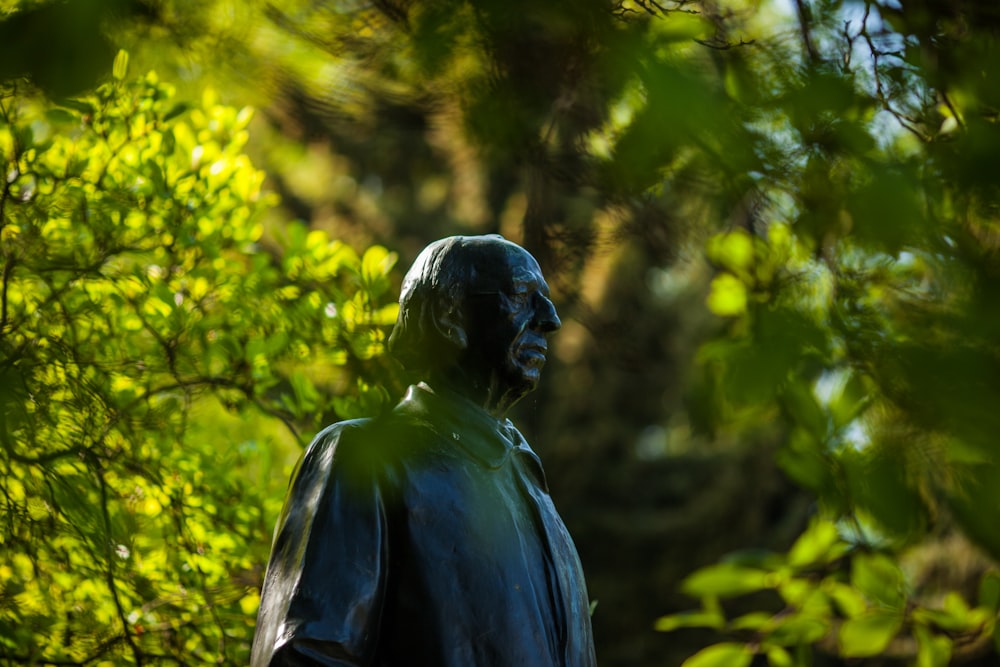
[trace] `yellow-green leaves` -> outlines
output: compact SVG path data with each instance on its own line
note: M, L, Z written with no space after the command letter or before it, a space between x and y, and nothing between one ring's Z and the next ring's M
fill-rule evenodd
M707 302L709 309L714 313L721 316L735 316L745 314L747 307L748 291L746 281L752 280L752 269L754 261L754 240L743 229L713 236L707 243L706 252L709 260L726 270L713 279Z
M810 523L806 531L798 538L789 551L787 557L789 566L796 569L802 569L819 564L823 564L832 558L843 554L843 544L838 533L836 525L830 521L816 516Z
M759 569L739 566L734 564L723 563L705 567L686 578L680 588L683 592L694 597L731 597L763 589L769 586L769 581L768 573Z
M705 252L706 258L721 271L712 281L707 303L710 310L720 316L738 316L746 314L750 299L763 303L771 300L778 281L801 271L805 261L801 249L797 246L786 225L775 223L769 227L766 238L754 236L740 228L714 235L706 241Z
M845 620L841 626L838 636L840 651L844 657L852 658L869 657L882 653L899 630L903 622L903 615L901 610L890 610L874 609L867 613Z
M706 253L710 260L728 270L740 275L749 276L755 259L754 254L754 239L744 230L738 229L711 237L706 246Z
M692 656L685 665L731 660L741 665L746 656L764 655L773 667L808 666L810 652L817 646L847 658L864 658L885 654L897 639L902 646L912 647L914 664L920 667L935 667L948 664L956 636L965 641L987 641L996 628L996 605L1000 595L997 575L988 573L982 581L979 606L972 607L956 592L947 593L941 601L930 604L913 597L909 582L897 562L887 554L854 549L844 537L842 528L824 517L815 517L787 554L734 554L729 561L701 568L686 578L680 587L686 594L702 599L700 608L659 618L654 629L665 632L691 627L711 628L736 641L723 641ZM727 619L719 599L745 597L766 589L776 591L782 602Z
M906 595L904 576L898 564L886 554L874 553L869 554L861 553L852 558L851 584L869 600L873 603L888 608L898 609L902 604Z
M129 55L127 51L123 50L119 50L114 59L112 71L113 78L118 81L123 81L127 78L129 59Z
M706 609L678 613L659 618L654 625L654 629L661 632L669 632L680 628L691 627L722 628L725 624L725 618L718 605L707 605Z
M953 641L949 636L932 634L926 627L917 626L913 631L917 641L917 654L915 667L946 667L951 664Z
M748 299L746 285L733 275L728 273L723 273L713 279L707 301L707 305L712 312L720 316L737 316L746 313Z
M3 308L0 326L0 470L0 638L32 661L119 664L149 663L160 658L181 664L209 662L247 663L261 572L291 464L298 453L296 433L316 431L322 420L374 414L389 398L384 388L356 376L362 361L373 374L382 360L386 327L395 316L389 276L396 256L379 247L360 254L320 232L294 227L284 239L265 238L261 218L274 199L261 189L264 176L243 152L252 111L221 105L210 93L194 106L173 102L174 90L152 74L130 80L124 51L115 60L111 81L89 96L54 106L39 96L4 97L0 125L0 211Z
M682 667L747 667L752 661L754 654L746 645L735 643L721 643L707 647L683 662Z

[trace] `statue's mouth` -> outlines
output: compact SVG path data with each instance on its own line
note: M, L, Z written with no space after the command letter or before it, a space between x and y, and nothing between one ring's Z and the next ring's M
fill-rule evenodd
M519 352L523 360L533 364L544 364L547 352L547 346L543 344L533 344L521 346Z

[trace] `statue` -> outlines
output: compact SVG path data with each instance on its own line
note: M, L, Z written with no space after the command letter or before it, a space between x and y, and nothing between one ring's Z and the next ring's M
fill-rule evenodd
M540 461L505 413L537 385L547 351L546 337L561 326L538 264L527 251L497 235L475 237L451 237L433 243L421 253L403 281L398 320L389 341L390 352L422 378L390 413L378 418L340 422L323 430L307 449L295 473L277 529L263 589L251 661L252 667L359 665L425 665L439 667L575 667L596 665L585 583L576 549L548 494Z

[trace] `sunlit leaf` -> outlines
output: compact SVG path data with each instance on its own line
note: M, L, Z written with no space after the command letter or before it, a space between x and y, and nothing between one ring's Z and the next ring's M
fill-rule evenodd
M123 50L119 50L113 62L112 73L115 80L122 81L126 79L128 71L129 55L127 51Z
M682 584L681 589L685 593L694 597L721 596L735 596L763 589L769 587L771 581L767 572L755 569L726 564L718 564L704 568L687 577Z
M856 554L852 560L851 585L873 602L892 608L898 608L904 599L904 577L899 565L885 554L875 553L871 554Z
M683 662L681 667L747 667L751 663L754 654L746 645L735 643L720 643L705 648Z
M959 593L955 591L948 591L940 608L919 608L913 611L913 618L929 627L933 626L944 631L955 632L968 632L982 626L989 614L983 609L971 609Z
M924 627L917 627L914 631L917 643L916 667L946 667L951 664L952 652L952 641L948 636L933 634Z
M839 582L831 582L823 588L836 604L841 613L848 618L853 618L863 613L869 606L863 594L853 587Z
M737 274L747 274L751 269L754 259L754 251L753 238L744 230L738 229L710 238L706 245L706 256L722 268Z
M752 612L738 617L732 620L727 626L732 630L751 630L756 631L774 623L774 615L766 612Z
M704 610L700 611L684 612L662 617L655 622L654 629L661 632L669 632L679 628L696 627L721 628L726 621L720 612L716 610Z
M769 640L784 646L811 645L826 636L830 630L829 621L823 616L819 616L806 613L794 613L777 619L774 629L770 632Z
M790 653L784 648L780 646L769 646L766 651L769 667L792 667L795 663Z
M838 636L841 654L847 657L857 658L877 655L884 651L900 629L903 622L902 614L892 611L872 611L872 612L845 620L840 628Z
M836 525L829 521L821 518L814 518L805 532L794 543L788 554L788 564L794 568L807 567L823 560L830 552L839 539Z
M736 277L727 273L722 273L712 281L711 290L707 298L707 305L711 311L720 316L735 316L745 313L747 306L747 291L745 285Z

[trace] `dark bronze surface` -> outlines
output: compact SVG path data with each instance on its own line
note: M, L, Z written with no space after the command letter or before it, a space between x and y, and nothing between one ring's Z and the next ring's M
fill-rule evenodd
M399 320L389 343L394 354L423 378L389 414L376 418L336 423L319 434L306 451L296 471L279 523L264 584L251 667L294 665L589 666L595 663L586 587L576 549L551 500L540 461L505 415L511 406L536 387L548 348L546 337L561 326L537 262L520 247L497 236L447 238L425 248L404 280Z

